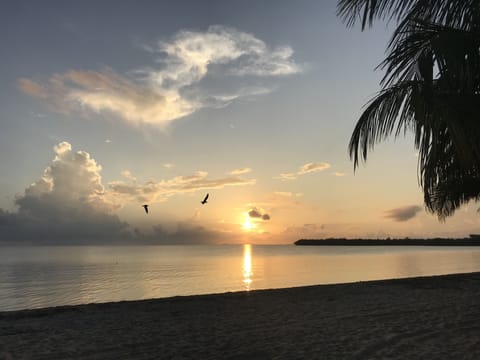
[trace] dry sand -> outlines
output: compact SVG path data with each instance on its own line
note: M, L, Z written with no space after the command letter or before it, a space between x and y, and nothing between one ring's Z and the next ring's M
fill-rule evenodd
M127 302L62 307L36 310L0 313L0 359L279 359L480 359L480 273L334 285L314 286L288 289L257 291Z

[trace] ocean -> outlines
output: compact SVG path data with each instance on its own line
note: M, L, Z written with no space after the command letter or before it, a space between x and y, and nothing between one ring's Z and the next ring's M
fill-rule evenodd
M55 306L188 295L324 284L480 271L480 247L335 247L280 245L183 245L179 246L53 246L31 247L0 247L0 311L4 311Z

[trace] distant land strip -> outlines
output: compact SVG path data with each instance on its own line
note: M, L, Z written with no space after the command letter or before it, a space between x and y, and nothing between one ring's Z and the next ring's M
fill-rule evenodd
M384 239L355 239L337 238L315 239L302 239L298 240L293 244L301 246L480 246L480 235L470 235L470 238L432 238L424 239L420 238Z

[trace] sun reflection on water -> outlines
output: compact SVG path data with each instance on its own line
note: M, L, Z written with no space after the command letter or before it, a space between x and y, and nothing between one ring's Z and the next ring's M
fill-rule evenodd
M252 249L250 244L244 244L243 247L243 281L245 288L245 290L249 291L252 281Z

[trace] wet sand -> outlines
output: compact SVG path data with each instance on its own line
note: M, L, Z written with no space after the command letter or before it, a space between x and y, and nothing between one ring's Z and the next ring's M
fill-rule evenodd
M480 359L480 273L293 288L125 302L72 306L0 313L0 359L294 359Z

